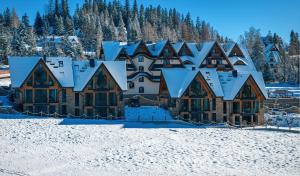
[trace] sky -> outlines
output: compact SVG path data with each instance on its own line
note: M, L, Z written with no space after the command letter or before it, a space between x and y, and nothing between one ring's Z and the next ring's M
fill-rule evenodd
M287 43L289 40L289 34L292 29L297 32L300 32L300 0L212 0L214 1L208 0L137 0L138 5L144 4L144 6L153 5L155 6L160 5L164 8L175 8L180 12L185 14L190 12L194 20L199 16L203 20L208 22L221 34L235 40L242 34L252 26L261 30L261 35L266 35L269 31L278 33ZM6 8L15 8L19 16L27 13L30 17L31 22L33 22L37 11L44 12L48 0L0 0L0 11L2 11ZM82 4L85 0L69 0L71 13L72 15L77 4ZM131 4L134 2L131 0ZM124 0L119 1L124 2Z

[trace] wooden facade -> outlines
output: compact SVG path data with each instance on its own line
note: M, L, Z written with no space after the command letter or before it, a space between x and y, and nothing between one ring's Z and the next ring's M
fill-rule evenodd
M20 87L16 89L15 103L18 110L22 111L26 111L38 113L40 112L51 113L58 112L62 114L66 114L65 107L66 109L66 88L62 88L60 84L46 65L44 61L40 60L35 66L31 72Z
M38 113L42 112L48 114L57 113L63 115L71 115L80 116L84 114L88 117L103 117L121 117L124 115L123 92L103 63L95 73L83 90L78 92L74 92L73 87L62 87L47 66L43 60L40 60L23 83L21 87L16 88L15 105L17 110L27 112Z
M264 123L264 113L263 102L265 98L258 87L252 76L251 75L241 88L235 98L231 101L225 100L221 97L216 97L203 78L199 72L194 79L190 84L181 97L174 98L170 97L167 85L162 75L160 89L160 94L159 98L161 106L167 108L171 112L173 116L178 116L186 121L190 121L198 123L220 123L227 122L231 124L240 125L260 125Z

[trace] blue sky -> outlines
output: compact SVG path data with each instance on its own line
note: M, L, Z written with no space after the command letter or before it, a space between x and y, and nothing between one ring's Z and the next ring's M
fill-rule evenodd
M249 27L253 26L260 29L263 35L267 34L268 30L278 33L287 43L289 40L289 36L291 28L300 33L300 0L216 0L212 1L208 0L138 0L138 4L143 3L145 6L150 5L160 5L167 8L175 8L179 11L185 14L189 11L194 19L198 16L208 22L223 35L231 38L237 40L239 35L244 33ZM2 11L7 7L16 9L19 16L26 12L30 17L31 21L33 21L37 10L44 13L45 6L48 0L0 0L0 10ZM85 0L69 0L71 12L75 9L77 3L82 4ZM122 3L125 0L121 0ZM133 0L131 0L132 4Z

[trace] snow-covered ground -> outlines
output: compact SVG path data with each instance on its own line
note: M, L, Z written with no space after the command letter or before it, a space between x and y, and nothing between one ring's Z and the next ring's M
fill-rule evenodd
M10 115L0 114L0 175L38 176L67 175L113 175L222 175L300 175L300 133L261 129L198 128L194 126L176 122L138 122L99 120L62 119L37 118L18 115Z

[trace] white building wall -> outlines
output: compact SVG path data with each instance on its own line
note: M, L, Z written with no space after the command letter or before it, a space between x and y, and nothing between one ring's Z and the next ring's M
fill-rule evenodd
M134 88L129 88L129 83L128 86L128 90L125 92L124 93L125 95L140 94L158 94L159 92L159 82L153 82L146 77L144 77L144 82L139 82L139 77L135 77L137 78L130 82L133 82L134 84ZM139 93L139 87L144 87L144 93Z

